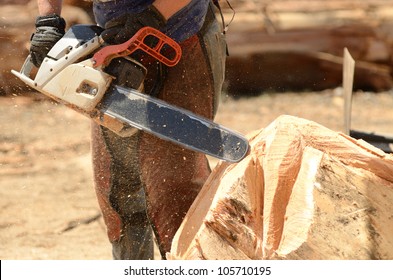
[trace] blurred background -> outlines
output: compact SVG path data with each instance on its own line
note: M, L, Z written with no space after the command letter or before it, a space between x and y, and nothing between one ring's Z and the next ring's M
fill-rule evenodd
M393 1L389 0L253 0L231 0L229 6L226 1L220 0L226 24L228 26L227 37L229 48L227 70L226 91L233 96L256 94L267 91L288 91L321 90L341 86L343 49L347 47L356 62L355 89L369 90L378 92L390 89L392 85L391 73L393 44ZM33 31L33 24L37 11L36 0L0 0L0 35L1 39L0 58L0 93L5 94L26 89L23 85L9 73L12 68L18 69L27 53L30 36ZM71 0L66 0L62 14L69 26L79 23L94 23L91 13L91 2Z
M230 5L224 0L220 0L227 28L226 35L228 46L226 77L221 104L216 118L217 122L245 134L265 127L280 115L287 114L309 119L319 123L333 130L342 131L344 125L342 83L343 51L346 47L355 61L354 93L352 108L352 128L371 132L393 135L393 93L392 89L393 43L393 0L229 0ZM28 54L30 36L34 30L34 22L37 12L36 0L0 0L0 259L111 259L111 252L93 188L89 141L90 133L90 123L88 119L28 88L10 73L11 69L19 70ZM79 23L94 23L91 13L91 2L66 0L62 15L66 19L68 26ZM216 163L215 159L210 159L212 168Z

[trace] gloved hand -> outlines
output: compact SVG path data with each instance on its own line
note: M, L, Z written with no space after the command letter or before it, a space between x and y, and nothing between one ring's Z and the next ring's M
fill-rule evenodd
M36 32L32 34L31 40L30 53L32 63L37 67L39 67L49 51L56 43L56 42L62 38L65 33L65 28L66 24L64 19L58 15L53 14L46 16L40 16L36 18L35 27L36 25Z
M104 41L110 44L120 44L125 42L131 38L138 30L146 26L149 26L159 30L166 25L166 20L158 10L152 5L151 5L141 12L137 14L124 14L121 16L112 20L108 21L105 26L105 30L101 34Z

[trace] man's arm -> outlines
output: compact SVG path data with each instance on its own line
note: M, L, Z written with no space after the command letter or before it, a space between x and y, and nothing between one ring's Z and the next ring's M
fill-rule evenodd
M61 14L62 2L64 1L60 0L37 0L37 2L39 13L40 16L44 16L52 14L56 14L59 15Z
M153 6L163 15L165 19L168 19L178 11L185 6L191 2L191 0L157 0L153 2Z

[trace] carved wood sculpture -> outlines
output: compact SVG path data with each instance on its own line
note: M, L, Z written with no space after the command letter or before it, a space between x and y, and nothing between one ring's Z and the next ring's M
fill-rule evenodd
M222 162L218 164L191 208L175 237L168 259L393 259L393 155L386 154L361 140L356 140L338 132L334 132L316 123L291 116L281 116L268 127L249 136L251 147L249 155L236 165Z

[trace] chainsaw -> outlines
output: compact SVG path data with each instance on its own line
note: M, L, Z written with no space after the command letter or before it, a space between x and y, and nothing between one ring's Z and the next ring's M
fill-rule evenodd
M71 27L49 52L39 68L35 68L28 55L20 71L11 70L15 75L30 87L94 120L99 124L124 137L132 135L137 130L142 130L161 138L178 144L186 148L212 156L230 162L239 162L246 154L249 147L248 141L241 135L210 120L143 93L143 82L147 72L145 67L129 56L137 51L145 53L169 67L175 66L181 58L181 48L177 43L156 29L149 27L142 28L130 39L126 42L118 45L107 45L100 36L102 30L99 26L79 24ZM129 79L134 81L131 88L116 84L116 76L106 70L114 58L124 58L132 65Z

